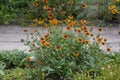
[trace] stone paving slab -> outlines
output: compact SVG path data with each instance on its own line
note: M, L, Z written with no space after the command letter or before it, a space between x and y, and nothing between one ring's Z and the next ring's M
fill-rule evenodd
M0 41L5 41L3 42L7 41L5 42L9 41L13 42L13 41L17 42L15 41L21 41L21 39L24 39L26 42L27 38L27 35L21 34L0 34Z
M28 48L24 45L25 44L20 42L22 38L23 39L26 41L31 40L30 37L32 36L29 34L35 30L37 30L41 32L41 34L43 34L47 32L47 29L45 32L42 28L36 27L31 28L29 27L23 27L14 25L11 25L7 26L0 26L0 50L8 50L17 49L24 50ZM107 38L107 45L105 46L101 46L101 49L106 50L107 47L111 47L111 50L114 51L120 52L119 47L120 49L120 46L117 44L120 43L120 34L119 36L118 32L120 29L120 27L114 28L107 28L109 27L102 28L102 32L99 32L98 29L100 27L93 27L93 29L92 33L96 35L97 34L101 34L101 37L106 38ZM24 32L24 30L27 30L27 32ZM92 28L90 27L92 26L88 27L88 28Z
M120 52L120 43L113 42L115 43L109 43L105 44L107 45L107 47L111 48L111 51L116 52Z
M5 30L5 34L29 34L33 29L28 27L24 27L18 26L12 25L14 26L6 26ZM24 30L27 30L27 32L24 32Z
M35 31L33 30L37 30L41 32L43 31L42 28L38 27L34 27L30 28L31 27L24 27L18 26L12 25L14 26L6 26L5 29L4 33L7 34L30 34L30 33ZM25 33L24 30L27 30Z
M100 27L93 27L93 29L91 33L94 34L106 34L106 32L104 28L103 27L101 32L97 29Z
M106 34L111 35L111 34L114 35L119 35L118 31L119 32L120 31L120 27L105 27L104 29L106 33Z
M23 50L27 50L29 48L25 46L24 47L24 43L18 42L0 42L0 51L3 50L11 50L16 49Z
M0 26L0 34L5 32L5 26Z
M114 34L110 35L106 34L107 35L101 35L102 38L106 38L107 40L107 42L112 42L110 43L115 42L120 42L120 35L112 35Z

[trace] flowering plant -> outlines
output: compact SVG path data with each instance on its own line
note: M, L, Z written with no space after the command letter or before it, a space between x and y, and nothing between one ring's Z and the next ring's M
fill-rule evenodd
M50 27L46 29L47 31L47 32L43 34L38 31L33 34L31 41L30 40L27 44L30 48L29 52L37 54L36 55L36 57L34 67L39 70L40 70L40 72L44 73L44 78L59 79L71 78L75 72L82 72L85 70L90 70L96 73L104 63L102 60L106 59L104 53L100 48L99 45L105 45L105 41L101 38L94 35L90 32L92 29L91 27L89 30L89 28L85 26L86 20L82 20L81 19L80 24L82 26L74 28L68 25L72 24L68 22L67 27L63 28L59 28L55 25ZM92 43L89 39L94 36L94 40ZM101 32L103 30L100 28L97 30ZM110 51L110 48L107 48L107 51ZM31 59L27 60L30 61L30 60ZM37 72L37 73L41 74L38 72ZM34 74L33 76L35 76Z
M115 0L111 2L109 2L106 4L104 4L104 6L99 5L101 6L99 6L98 17L100 19L102 19L107 22L112 23L120 23L120 16L119 18L120 14L120 8L119 10L120 5L118 5L120 2L119 0Z

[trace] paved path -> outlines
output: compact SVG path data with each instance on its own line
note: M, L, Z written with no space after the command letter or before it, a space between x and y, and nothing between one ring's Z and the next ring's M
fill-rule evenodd
M30 37L29 33L34 30L33 28L23 27L18 26L14 25L5 26L1 25L0 28L0 51L3 50L10 50L14 49L25 50L29 48L23 45L25 44L21 42L21 39L25 39L23 40L27 41L31 38ZM120 34L118 34L118 31L120 31L120 27L115 28L111 28L106 27L102 29L104 30L99 34L103 35L101 36L104 37L108 39L107 44L105 47L101 47L102 49L106 49L106 47L111 47L111 50L114 51L120 52L120 45L119 47L120 43ZM93 33L96 34L98 33L97 27L94 27ZM25 29L29 30L28 31L27 33L26 31L26 33L22 31ZM41 30L40 28L39 30Z

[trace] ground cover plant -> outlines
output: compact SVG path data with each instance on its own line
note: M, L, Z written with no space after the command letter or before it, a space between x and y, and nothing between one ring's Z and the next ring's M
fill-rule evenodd
M0 52L0 56L1 56L0 60L6 64L5 67L7 69L18 67L24 67L25 65L25 60L26 56L30 55L23 52L25 51L20 51L16 49L12 51L4 51Z

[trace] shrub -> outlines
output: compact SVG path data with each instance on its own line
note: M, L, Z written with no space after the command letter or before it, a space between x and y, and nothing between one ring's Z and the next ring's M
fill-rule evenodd
M33 35L31 41L27 42L26 45L27 45L31 48L30 49L29 51L36 54L36 58L34 63L34 67L39 69L40 71L40 72L44 73L45 79L47 78L50 79L54 80L55 79L59 79L72 78L76 71L77 72L81 73L88 70L89 70L91 74L95 77L95 76L99 75L99 71L101 67L102 66L107 62L107 58L105 56L104 52L101 50L99 45L104 45L104 43L105 43L103 39L94 35L94 42L92 42L88 39L94 34L91 34L89 29L85 26L86 21L85 20L81 20L81 23L82 25L83 26L74 28L67 26L64 31L62 28L57 28L57 26L50 26L52 27L48 28L48 32L44 34L42 34L39 32L33 32L35 33L31 35ZM36 75L32 75L32 77L36 77L37 79L35 80L37 80L40 78ZM110 51L109 47L108 49L107 47L107 51ZM36 74L40 74L39 72L35 72ZM29 62L30 61L30 57L27 61ZM68 25L70 24L72 23L68 23ZM102 30L100 29L99 29L100 31ZM33 65L28 65L31 66Z
M24 80L28 78L26 78L30 70L28 69L14 68L16 69L6 70L5 71L5 75L0 76L0 79L3 80Z
M84 12L87 5L83 3L78 0L61 0L63 1L59 0L55 0L53 1L47 0L35 0L33 3L33 7L35 14L35 18L33 19L33 23L31 24L35 23L35 25L43 25L45 22L45 24L51 21L48 20L54 19L61 20L61 22L67 18L69 17L67 16L73 16L73 19L77 19L78 17L80 19L84 17L85 18L86 13Z
M17 0L1 0L0 3L1 7L0 5L0 24L7 24L7 25L11 23L25 25L25 24L30 22L31 18L33 17L33 13L31 9L31 1L27 0L19 0L21 1Z
M104 5L99 5L98 18L99 19L100 19L106 22L115 24L119 24L120 22L120 12L119 14L120 8L119 10L120 4L119 6L120 1L115 0L115 1L108 2L103 4Z
M4 70L5 66L6 66L4 62L0 61L0 76L5 74L3 70Z
M25 67L26 63L25 62L26 55L27 56L29 55L23 52L25 51L20 51L16 49L17 50L9 51L2 51L0 52L0 56L3 58L0 60L6 64L6 67L4 68L11 69L9 68L21 67Z
M115 80L115 79L119 80L120 79L119 74L120 76L120 72L118 71L120 67L120 65L118 64L113 65L109 66L111 65L107 65L103 67L101 67L101 69L100 74L102 74L98 76L94 79L97 80ZM82 74L76 73L74 76L74 80L93 80L92 76L88 75L87 72L85 72Z

